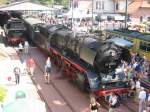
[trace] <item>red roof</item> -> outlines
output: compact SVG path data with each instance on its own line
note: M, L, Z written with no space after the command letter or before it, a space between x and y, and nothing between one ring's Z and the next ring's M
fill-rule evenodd
M148 3L148 0L143 0L141 7L142 8L150 8L150 3Z
M134 0L133 2L128 5L128 14L131 14L135 12L140 8L150 8L150 3L149 5L148 0ZM125 9L117 11L118 12L124 13L125 11Z

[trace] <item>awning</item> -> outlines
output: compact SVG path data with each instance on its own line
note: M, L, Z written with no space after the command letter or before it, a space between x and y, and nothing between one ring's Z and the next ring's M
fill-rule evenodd
M114 19L117 20L125 20L125 16L114 16Z
M133 43L127 40L121 38L115 37L117 38L112 38L107 40L108 42L112 42L117 45L123 47L132 47L133 45Z
M32 18L28 17L30 18L25 18L23 19L27 22L31 24L29 25L34 25L46 23L44 22L39 19L35 18Z

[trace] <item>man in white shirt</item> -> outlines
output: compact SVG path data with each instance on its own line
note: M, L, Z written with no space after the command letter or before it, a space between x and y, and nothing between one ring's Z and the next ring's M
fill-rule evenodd
M138 78L135 83L137 84L135 84L136 92L136 97L135 98L137 99L135 99L137 102L139 94L141 86L140 81Z
M140 90L138 98L139 98L139 112L143 112L146 106L146 101L145 103L146 99L146 92L142 86L141 89L142 90Z
M28 41L25 41L24 47L25 53L28 53L29 49L29 45Z
M109 107L109 112L114 112L116 107L115 104L116 106L117 100L117 95L116 97L115 93L111 93L110 97L109 98L109 105L110 109Z

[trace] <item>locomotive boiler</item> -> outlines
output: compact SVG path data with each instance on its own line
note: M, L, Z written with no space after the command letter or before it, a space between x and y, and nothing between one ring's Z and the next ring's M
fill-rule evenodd
M127 61L125 62L130 62L131 60L130 52L125 48L120 47L116 45L113 43L104 41L100 42L93 38L92 36L88 35L79 34L75 35L73 31L64 29L63 29L55 31L56 32L49 38L51 49L50 47L50 52L55 55L53 57L57 63L56 65L60 65L60 69L62 67L63 71L65 71L64 74L71 78L83 89L83 88L87 90L89 89L96 92L99 96L102 96L108 94L113 91L116 91L121 93L124 92L122 91L127 92L128 88L127 82L125 81L120 81L118 80L116 81L111 78L115 71L115 70L122 60ZM63 65L61 64L59 63L63 63Z
M73 56L70 58L74 58L79 59L92 66L96 73L105 73L105 75L109 75L109 73L113 72L120 62L122 60L129 62L130 60L130 54L128 50L124 48L120 48L114 44L110 42L99 42L91 37L81 36L74 36L73 32L68 30L68 32L65 30L59 30L61 31L57 31L56 34L53 35L50 40L50 45L56 47L67 54Z

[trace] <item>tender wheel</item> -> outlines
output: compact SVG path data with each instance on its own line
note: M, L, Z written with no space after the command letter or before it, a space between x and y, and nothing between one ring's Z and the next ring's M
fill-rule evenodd
M85 91L87 89L86 86L86 82L85 75L80 73L76 73L76 77L75 81L78 86L80 90Z

